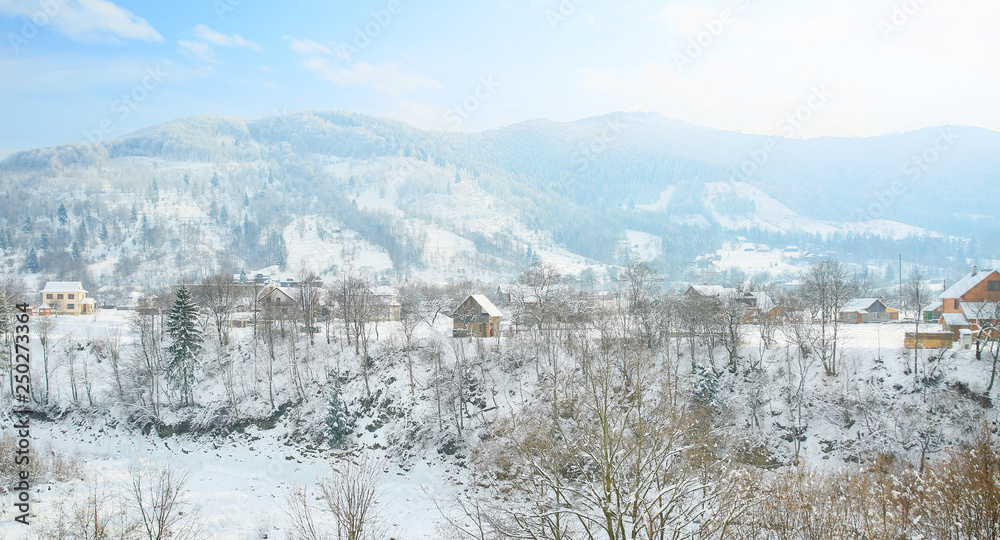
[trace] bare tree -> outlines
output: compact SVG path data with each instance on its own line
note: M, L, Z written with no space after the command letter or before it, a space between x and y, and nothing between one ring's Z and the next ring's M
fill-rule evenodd
M739 352L745 340L745 326L746 320L750 313L750 307L743 301L742 296L738 290L736 292L723 294L720 299L720 305L715 317L720 330L721 340L728 354L728 366L731 373L737 373Z
M381 512L385 493L380 482L381 467L375 462L370 460L357 463L346 463L338 470L335 466L333 476L324 479L318 484L323 500L334 517L337 527L337 538L345 540L365 540L383 538L386 531L386 526Z
M282 509L289 518L291 528L289 537L295 540L325 540L331 537L316 523L313 509L310 503L310 497L305 488L293 482L285 493L285 503Z
M113 490L98 478L91 478L84 487L85 491L82 496L74 501L71 513L71 525L76 535L72 537L84 540L107 540L118 538L123 540L133 538L140 533L139 524L130 514L126 501L118 490Z
M298 305L298 311L307 333L309 337L309 344L314 345L315 328L317 312L321 306L323 294L323 290L319 282L319 277L314 271L304 270L299 273L299 279L300 285L296 292L295 299Z
M40 317L35 324L35 331L42 349L43 377L45 388L43 403L47 405L49 401L51 389L50 385L51 381L51 374L54 367L50 359L50 355L52 347L52 336L56 323L54 317Z
M132 372L136 379L136 387L144 390L140 395L140 402L144 402L147 397L153 418L159 419L159 411L160 385L163 368L164 335L163 312L162 306L150 306L136 311L130 319L129 325L136 338L134 342L134 357L136 361L136 365Z
M133 466L129 468L131 504L139 519L139 528L142 532L142 536L150 540L179 539L194 539L199 537L195 519L199 508L186 499L185 490L190 477L189 473L177 471L166 467L156 468L145 466Z
M919 266L914 266L910 273L909 277L905 283L903 292L905 305L914 315L915 327L915 339L913 355L913 374L915 380L919 380L918 373L919 348L920 344L919 331L922 314L921 312L924 306L929 300L929 295L923 282L924 278ZM925 379L927 375L925 372Z
M371 292L371 283L352 267L343 271L335 286L335 293L344 321L348 344L353 340L356 354L361 354L362 370L366 391L366 397L371 398L369 345L370 339L369 330L377 317L380 308L377 297Z
M193 288L197 293L199 304L207 309L217 332L218 341L222 345L227 345L229 341L229 328L233 313L243 295L241 287L234 282L232 276L226 273L217 273L204 279L200 287Z
M104 336L94 341L94 353L99 359L107 361L107 364L110 368L113 381L114 381L118 399L124 403L126 391L123 384L122 347L123 339L119 328L106 330Z
M550 323L554 320L560 291L567 280L555 267L547 263L542 262L529 266L522 270L517 282L518 293L515 300L519 312L526 321L540 329L548 329Z
M820 330L816 349L827 375L837 375L837 358L838 332L840 324L839 311L856 293L857 288L849 277L842 263L831 259L826 259L811 266L806 273L802 290L802 297L805 305L809 307L819 324Z
M1000 364L1000 293L989 293L987 301L967 304L976 322L976 331L974 336L976 348L976 359L981 361L984 352L990 356L992 365L990 381L986 390L986 395L991 391L997 378L998 364Z
M680 538L704 515L714 490L689 468L691 445L706 444L689 438L686 429L691 422L663 390L672 381L656 363L619 341L620 349L596 350L586 370L574 370L563 389L564 412L557 417L531 405L493 426L489 443L483 444L475 463L491 490L479 503L465 505L472 523L486 530L485 538Z
M399 296L400 308L400 320L403 331L405 354L405 358L407 365L411 397L415 395L414 365L412 353L414 342L414 334L418 326L425 321L424 312L422 308L424 303L423 288L415 285L408 285L401 288Z

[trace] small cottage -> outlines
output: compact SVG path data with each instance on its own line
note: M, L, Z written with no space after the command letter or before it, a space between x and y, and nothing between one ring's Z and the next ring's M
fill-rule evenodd
M887 307L882 300L875 298L860 298L849 301L838 311L838 316L842 322L853 324L882 322L898 320L900 311L896 309Z
M498 337L500 321L502 313L485 295L475 294L468 297L450 314L453 321L453 337L466 337L470 336L485 337Z

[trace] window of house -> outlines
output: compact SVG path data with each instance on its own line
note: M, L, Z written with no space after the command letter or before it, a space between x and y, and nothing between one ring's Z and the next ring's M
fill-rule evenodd
M67 309L73 309L75 308L75 304L69 303L71 304L67 304Z
M53 299L53 294L50 293L46 295L46 298L49 299Z
M992 292L1000 292L1000 280L992 280L988 282L988 290Z
M63 299L63 294L57 294L57 299Z
M74 294L70 293L69 295L68 293L68 299L74 299Z

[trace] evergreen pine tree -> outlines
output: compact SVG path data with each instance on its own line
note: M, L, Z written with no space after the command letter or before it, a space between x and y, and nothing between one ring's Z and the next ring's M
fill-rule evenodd
M58 208L57 213L58 219L61 225L66 225L68 218L68 213L65 205L61 202Z
M214 188L218 187L219 183L219 178L217 173L218 172L214 173L212 178L211 181L211 186Z
M194 369L198 361L198 355L202 348L203 337L197 326L197 308L187 287L182 285L177 291L175 300L168 315L167 326L167 332L171 339L171 344L168 348L168 363L166 367L167 376L178 386L181 396L181 405L188 405L193 404Z
M330 396L328 406L328 416L326 422L328 429L329 441L332 447L339 447L350 433L351 429L349 424L346 405L342 399L339 379L335 379L334 383L330 391Z
M49 249L50 239L49 235L47 231L42 231L40 235L39 242L39 249L44 250Z
M28 255L26 259L25 266L28 271L32 273L36 273L39 271L40 267L39 261L35 250L31 250Z
M99 236L102 242L107 243L109 239L109 232L106 223L102 223L100 232Z

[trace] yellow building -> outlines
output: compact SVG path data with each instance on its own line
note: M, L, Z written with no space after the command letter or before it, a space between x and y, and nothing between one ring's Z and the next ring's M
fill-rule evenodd
M86 297L87 291L83 289L81 282L59 282L51 281L46 283L45 288L41 291L42 303L40 310L46 307L50 309L52 314L60 315L64 314L79 315L94 313L96 309L96 304L94 300Z

